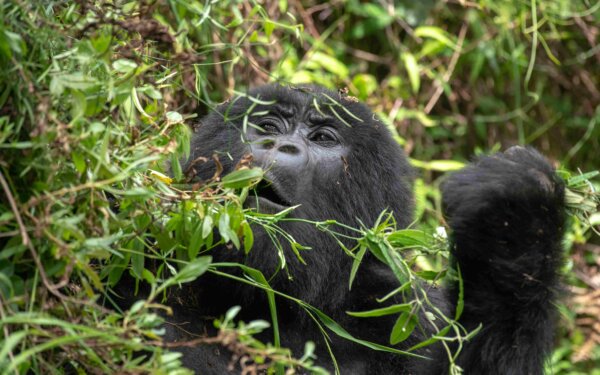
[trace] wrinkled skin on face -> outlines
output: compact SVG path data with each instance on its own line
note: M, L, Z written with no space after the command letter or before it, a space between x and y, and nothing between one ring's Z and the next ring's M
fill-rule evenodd
M292 204L300 204L313 201L314 188L329 183L331 178L338 182L345 177L344 172L344 165L351 147L347 139L343 138L343 125L336 118L320 113L316 106L295 106L289 103L276 103L271 107L268 114L250 117L250 121L256 122L255 126L249 127L246 134L254 160L257 164L267 171L267 179L271 181L274 192L273 197L279 204L273 208L274 202L259 195L259 202L263 202L267 209L272 208L280 210Z

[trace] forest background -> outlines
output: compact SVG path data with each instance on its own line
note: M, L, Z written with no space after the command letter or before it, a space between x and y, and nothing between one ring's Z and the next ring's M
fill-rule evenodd
M349 94L368 104L394 133L419 173L415 184L418 229L429 234L444 224L440 206L439 184L447 173L459 169L475 155L502 150L514 144L533 145L550 158L570 185L571 220L565 243L565 295L560 304L561 320L547 374L600 374L600 215L597 210L600 147L600 2L563 0L300 1L166 0L144 1L36 1L10 0L0 2L0 372L5 373L61 373L68 370L92 373L130 372L183 373L177 354L162 347L159 336L161 319L154 311L168 287L192 280L212 268L204 253L223 240L251 252L251 219L235 199L261 176L246 172L214 181L191 199L177 182L186 177L177 160L189 153L190 126L217 104L253 86L275 81L288 84L317 83ZM223 332L230 332L258 365L263 364L276 372L296 366L311 369L310 346L305 357L291 360L283 348L258 342L251 336L263 323L236 325L233 312L220 321ZM114 296L110 291L125 272L154 287L152 296L125 313L106 308ZM423 278L442 273L445 255L432 254L409 265ZM191 209L201 212L189 229L184 213ZM221 240L191 234L218 230ZM173 165L170 177L164 167L167 162ZM157 241L150 247L144 232ZM157 269L149 267L150 262L163 264ZM142 348L148 355L134 356ZM268 285L257 276L253 282Z

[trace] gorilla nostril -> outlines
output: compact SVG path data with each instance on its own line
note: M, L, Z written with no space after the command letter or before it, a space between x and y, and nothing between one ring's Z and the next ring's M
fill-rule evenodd
M295 145L289 144L285 144L278 147L278 151L285 153L292 154L296 154L300 152L300 150Z
M274 147L275 143L276 142L272 139L264 139L266 140L262 140L260 143L264 149L271 149Z

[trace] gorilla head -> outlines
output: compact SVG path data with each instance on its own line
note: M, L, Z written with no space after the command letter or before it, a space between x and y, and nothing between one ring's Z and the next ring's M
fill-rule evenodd
M290 89L277 85L269 85L250 90L248 94L225 103L201 121L193 146L193 159L199 156L210 157L209 153L218 152L225 157L219 158L227 173L244 153L252 153L255 163L267 170L266 178L273 184L256 199L265 211L279 211L292 205L302 205L293 213L299 217L309 217L314 220L335 218L354 225L357 217L370 224L384 208L393 211L401 226L409 223L411 217L412 205L410 186L410 170L403 152L382 123L363 104L318 86L303 86ZM214 165L200 164L196 172L200 178L209 178L214 172ZM202 125L217 123L225 124L220 127ZM359 193L361 199L353 199ZM334 189L336 194L327 194Z
M270 85L251 90L247 94L224 104L201 121L192 146L193 154L190 161L202 156L209 159L216 151L226 173L231 170L244 154L252 154L254 163L265 170L266 183L259 184L256 196L248 197L247 206L256 207L260 212L276 213L289 207L299 205L289 216L317 221L331 219L356 227L361 223L370 227L384 209L392 212L401 228L407 226L412 216L411 170L401 149L384 125L362 104L336 93L317 86L303 86L290 89L277 85ZM281 224L282 228L303 245L313 248L301 254L307 265L302 264L290 250L286 251L290 280L283 273L275 279L275 286L310 303L326 298L336 307L346 295L338 289L347 280L351 258L345 255L334 239L320 231L313 225L295 222ZM279 269L280 261L271 239L261 228L256 228L255 244L244 263L271 275ZM202 179L213 177L215 167L213 162L195 165L195 175Z

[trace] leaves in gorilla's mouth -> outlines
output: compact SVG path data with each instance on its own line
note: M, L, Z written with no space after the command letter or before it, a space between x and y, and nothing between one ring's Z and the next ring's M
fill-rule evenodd
M278 205L287 207L290 206L290 202L281 195L277 190L273 183L263 179L263 180L259 182L255 189L256 195Z

